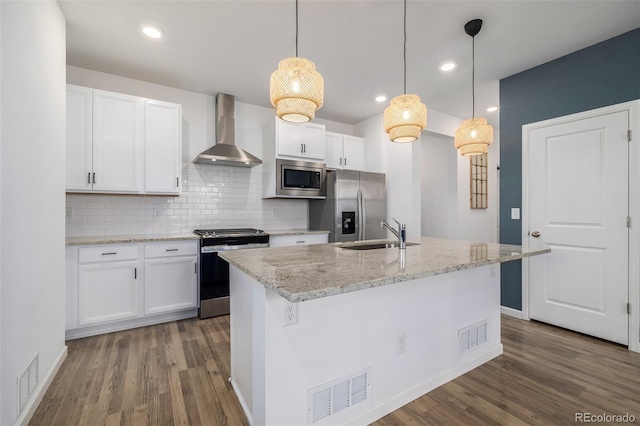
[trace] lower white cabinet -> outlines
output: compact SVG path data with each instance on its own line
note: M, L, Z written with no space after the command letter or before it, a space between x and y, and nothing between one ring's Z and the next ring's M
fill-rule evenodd
M68 246L66 250L66 338L81 337L196 316L198 304L198 262L199 244L197 240L78 246Z
M78 321L79 325L86 325L137 317L139 313L138 302L139 285L138 274L139 261L118 261L79 265L79 281L78 285L79 299L79 310Z
M323 244L328 242L328 233L315 233L311 234L280 235L273 236L271 234L269 242L269 247L274 247L293 246L300 245Z
M176 257L149 259L145 259L145 275L144 292L145 296L144 309L144 314L154 314L198 307L197 276L198 256L187 256L185 257Z

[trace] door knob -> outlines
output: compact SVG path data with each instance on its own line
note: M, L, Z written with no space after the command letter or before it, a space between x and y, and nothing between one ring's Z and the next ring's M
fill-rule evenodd
M531 234L532 237L537 238L540 236L540 232L536 231L533 231Z

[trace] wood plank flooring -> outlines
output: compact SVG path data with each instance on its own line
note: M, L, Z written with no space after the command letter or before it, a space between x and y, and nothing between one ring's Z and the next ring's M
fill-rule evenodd
M229 383L229 316L204 320L192 319L68 341L69 354L33 417L29 425L247 425L247 421ZM401 425L555 425L574 424L575 413L635 415L636 423L640 423L640 354L630 352L624 347L540 323L523 321L503 316L502 335L504 354L459 378L429 393L375 422L376 426Z

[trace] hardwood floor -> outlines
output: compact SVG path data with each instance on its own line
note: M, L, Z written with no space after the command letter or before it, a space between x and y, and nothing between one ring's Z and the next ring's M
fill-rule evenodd
M205 320L191 319L66 342L70 353L33 417L29 425L247 425L247 421L229 383L229 316ZM503 355L408 404L374 423L379 426L396 425L516 425L524 424L559 425L575 424L575 413L620 415L631 414L640 424L640 354L630 352L624 347L540 323L523 321L502 316Z

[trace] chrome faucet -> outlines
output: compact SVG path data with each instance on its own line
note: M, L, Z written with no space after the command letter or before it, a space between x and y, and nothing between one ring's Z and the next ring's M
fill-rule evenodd
M398 230L393 229L384 219L380 223L380 227L382 228L386 226L398 239L400 247L400 249L406 249L406 225L399 222L394 218L391 219L395 221L398 226Z

